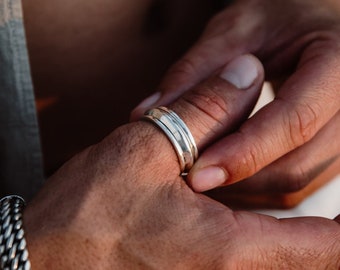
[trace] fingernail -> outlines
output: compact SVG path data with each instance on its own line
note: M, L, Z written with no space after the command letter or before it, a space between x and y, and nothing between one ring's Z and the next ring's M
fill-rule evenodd
M211 166L213 167L209 167L201 169L193 173L192 177L191 178L191 185L195 191L201 192L209 190L219 186L223 184L227 179L228 178L226 173L222 168Z
M258 68L258 60L254 57L250 55L243 55L236 58L229 63L227 65L223 70L220 75L221 78L224 79L235 86L240 89L246 89L250 87L253 83L257 77L259 73Z
M157 92L142 101L136 108L136 109L141 110L145 110L150 108L154 104L158 101L161 96L161 93L159 92Z

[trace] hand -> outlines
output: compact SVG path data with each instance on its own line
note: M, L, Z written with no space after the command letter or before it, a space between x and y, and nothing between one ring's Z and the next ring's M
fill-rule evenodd
M340 265L340 219L334 220L319 218L302 218L279 220L271 217L245 212L234 211L201 194L194 193L179 176L179 166L175 153L166 137L152 124L140 121L119 128L101 142L89 148L72 159L50 178L39 194L29 205L24 214L24 226L33 269L219 269L284 269L318 269L322 268L337 269ZM234 131L248 115L257 99L263 78L263 71L259 62L252 56L241 56L219 72L220 76L216 75L192 89L170 106L186 122L194 137L200 151L225 134ZM240 66L246 66L253 79L247 81L233 71ZM243 89L237 89L232 83L243 85ZM246 81L248 86L241 83Z
M282 82L277 90L275 100L266 106L243 124L237 132L227 136L207 149L201 156L189 175L190 183L195 191L204 191L222 185L228 185L247 178L246 182L238 185L237 189L256 193L291 192L302 188L328 168L339 174L340 162L340 110L340 2L331 0L321 1L283 1L247 0L235 2L213 18L200 39L183 58L170 69L160 88L160 92L145 101L132 113L134 118L152 104L168 104L203 79L211 72L240 54L255 53L264 65L267 80ZM217 179L211 172L214 167L217 173L222 170L225 174L224 179Z

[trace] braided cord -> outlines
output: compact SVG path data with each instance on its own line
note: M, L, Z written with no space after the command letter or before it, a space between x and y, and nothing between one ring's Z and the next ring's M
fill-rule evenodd
M22 211L25 205L24 201L21 197L13 195L14 196L7 196L0 200L0 269L5 270L30 270L31 266L28 257L28 253L24 237L24 233L22 221Z

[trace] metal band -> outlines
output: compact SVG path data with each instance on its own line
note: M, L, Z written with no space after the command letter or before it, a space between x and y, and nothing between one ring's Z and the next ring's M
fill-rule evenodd
M24 200L21 197L14 195L8 196L0 200L0 269L5 270L17 270L15 269L29 270L32 268L28 259L28 253L24 236L24 232L22 222L22 209L24 208L25 204Z
M177 114L173 111L165 107L159 107L147 111L144 115L143 118L150 121L154 123L165 133L172 144L175 150L179 160L180 168L182 176L186 175L196 160L198 156L198 151L193 137L190 131L186 125Z

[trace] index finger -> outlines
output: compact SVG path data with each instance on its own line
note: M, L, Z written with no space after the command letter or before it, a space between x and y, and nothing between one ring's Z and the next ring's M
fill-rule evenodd
M204 191L217 186L212 184L215 180L212 171L223 171L225 176L223 185L231 184L251 176L275 160L308 141L336 114L340 106L339 92L340 86L340 65L339 48L328 41L319 41L309 46L306 50L295 73L287 80L278 93L274 101L269 104L244 123L238 131L224 138L206 150L201 156L190 172L188 179L194 190L199 191ZM327 52L323 54L319 51Z

